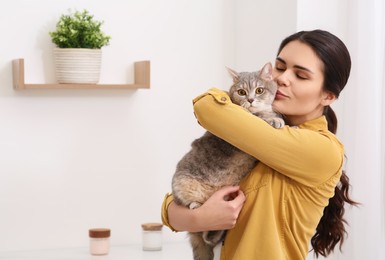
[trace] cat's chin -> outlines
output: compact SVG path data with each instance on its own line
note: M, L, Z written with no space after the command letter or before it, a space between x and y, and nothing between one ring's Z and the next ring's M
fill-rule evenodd
M248 103L245 103L241 105L243 109L244 108L247 111L253 114L260 112L261 109L253 106L252 105Z
M247 110L252 114L256 114L260 112L260 109L256 109L256 108L251 107Z
M246 110L250 110L248 109L252 108L251 104L247 102L245 102L240 105L240 106L246 109Z

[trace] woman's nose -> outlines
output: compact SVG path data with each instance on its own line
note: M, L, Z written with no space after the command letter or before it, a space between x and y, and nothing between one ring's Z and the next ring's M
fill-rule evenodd
M286 72L286 71L281 74L276 76L275 81L276 79L277 84L280 86L288 86L290 81L289 80L288 76Z

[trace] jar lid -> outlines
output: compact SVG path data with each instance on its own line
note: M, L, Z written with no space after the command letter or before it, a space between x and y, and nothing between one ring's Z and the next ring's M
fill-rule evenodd
M164 224L158 223L144 223L141 225L143 230L148 231L160 231L162 229L163 225Z
M102 228L92 228L94 229L89 229L89 237L94 238L105 238L110 237L111 231L110 233L110 229Z

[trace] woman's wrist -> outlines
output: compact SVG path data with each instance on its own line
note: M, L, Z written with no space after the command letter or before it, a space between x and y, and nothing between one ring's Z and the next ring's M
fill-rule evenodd
M201 228L202 228L200 223L199 210L194 209L190 209L184 206L179 205L177 204L173 201L174 202L171 202L168 208L168 215L169 223L175 230L180 231L197 232L202 231Z

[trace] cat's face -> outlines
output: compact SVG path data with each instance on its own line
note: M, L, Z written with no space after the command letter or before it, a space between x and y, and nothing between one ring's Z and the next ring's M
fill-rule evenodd
M247 109L253 113L257 112L271 105L274 100L277 89L277 84L273 81L272 72L272 67L271 63L267 63L261 70L253 72L237 72L231 69L227 69L233 78L233 84L230 89L229 93L230 97L234 103L239 105Z

